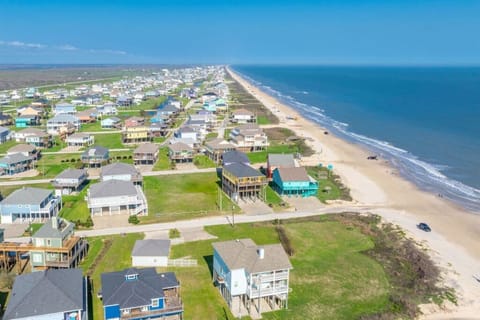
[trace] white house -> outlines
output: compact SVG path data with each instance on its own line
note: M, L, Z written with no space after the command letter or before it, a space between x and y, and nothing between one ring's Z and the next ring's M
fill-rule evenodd
M168 261L170 250L170 240L149 239L147 240L137 240L132 251L132 267L165 267L168 265Z
M254 113L249 111L250 110L243 109L239 109L234 111L233 111L231 115L231 122L234 123L242 124L249 123L256 123L257 119Z
M94 144L94 136L89 134L83 133L74 133L66 138L66 142L68 146L86 147Z
M75 128L75 130L79 130L81 124L79 118L70 114L59 114L52 118L47 121L47 133L54 135L56 135L60 134L61 128L64 128L69 125L73 125Z

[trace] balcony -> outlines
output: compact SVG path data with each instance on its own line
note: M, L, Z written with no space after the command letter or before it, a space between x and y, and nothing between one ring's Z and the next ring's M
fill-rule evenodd
M147 311L141 311L141 309L133 309L127 314L122 313L120 319L124 320L141 318L154 317L159 317L163 315L166 316L172 314L183 313L183 305L180 299L178 297L178 301L173 302L175 303L166 304L165 308L157 310Z

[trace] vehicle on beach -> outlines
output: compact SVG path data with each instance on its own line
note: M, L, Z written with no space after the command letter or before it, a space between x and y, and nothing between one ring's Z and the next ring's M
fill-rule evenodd
M431 232L431 230L430 226L426 223L422 223L424 222L420 223L416 226L421 230L422 230L426 232Z
M378 160L378 156L374 155L370 155L372 156L368 156L367 159L370 160Z

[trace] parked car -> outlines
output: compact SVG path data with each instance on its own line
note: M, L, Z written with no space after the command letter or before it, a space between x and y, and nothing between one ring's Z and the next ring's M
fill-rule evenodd
M426 223L422 223L424 222L420 223L416 226L420 229L426 232L431 232L431 230L430 226Z

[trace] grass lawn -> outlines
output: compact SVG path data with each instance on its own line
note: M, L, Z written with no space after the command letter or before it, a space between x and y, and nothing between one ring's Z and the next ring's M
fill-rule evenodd
M82 190L78 195L66 195L62 196L63 208L61 212L61 216L66 219L70 221L75 222L78 220L85 222L90 214L89 210L87 206L87 202L85 200L85 196L87 195L87 191L90 186L91 182L89 182Z
M153 140L154 143L161 143L165 142L166 138L167 137L154 137Z
M101 121L100 120L90 123L85 123L81 125L80 133L81 132L91 132L104 131L101 126Z
M130 150L126 151L118 151L110 152L110 155L111 163L116 162L121 162L131 164L133 164L133 152Z
M194 158L193 162L196 167L200 169L207 168L212 168L216 167L216 165L211 159L204 155L196 155Z
M159 157L153 168L153 171L170 170L172 167L172 165L168 155L168 147L161 147L159 150Z
M269 186L267 186L266 193L266 202L269 206L270 204L274 210L278 210L284 207L282 205L284 202L280 196Z
M213 172L210 173L184 174L144 177L144 188L149 206L149 212L148 216L139 218L142 223L147 223L169 221L180 219L188 219L210 215L220 214L220 209L218 208L219 196L218 176ZM222 204L223 210L231 210L233 203L222 193ZM236 210L240 210L235 206Z
M0 144L0 154L6 154L6 153L8 150L9 149L18 144L20 144L14 140L10 140L4 143Z
M218 133L216 132L209 132L206 136L206 140L208 140L213 139L218 137Z
M258 116L257 119L257 124L260 125L266 125L271 124L271 123L270 119L266 116Z
M361 252L373 247L373 242L359 231L333 221L297 222L293 221L283 225L295 250L295 254L291 259L293 267L290 280L292 291L289 296L289 309L261 315L266 319L355 319L364 314L379 311L386 306L389 284L381 265ZM260 224L237 224L234 229L229 226L214 226L204 228L210 233L219 238L215 240L201 241L172 246L172 254L174 258L189 256L198 260L199 266L195 268L174 268L182 285L182 296L185 306L185 319L234 319L217 289L212 285L210 269L212 261L212 242L251 237L259 245L279 242L275 226L269 223Z
M102 146L109 149L120 149L125 148L125 147L122 142L121 137L121 133L110 133L106 134L98 134L94 135L95 142L95 146L96 145Z
M293 145L280 144L278 145L272 145L266 148L268 149L264 151L253 152L247 153L247 155L249 159L252 164L257 163L266 163L268 154L271 153L293 153L298 152L298 149Z
M68 168L73 168L76 163L81 163L76 160L80 158L80 154L46 154L41 157L36 164L39 175L35 178L39 179L44 178L53 178L64 170ZM72 158L76 161L71 162ZM68 160L68 162L65 161Z

